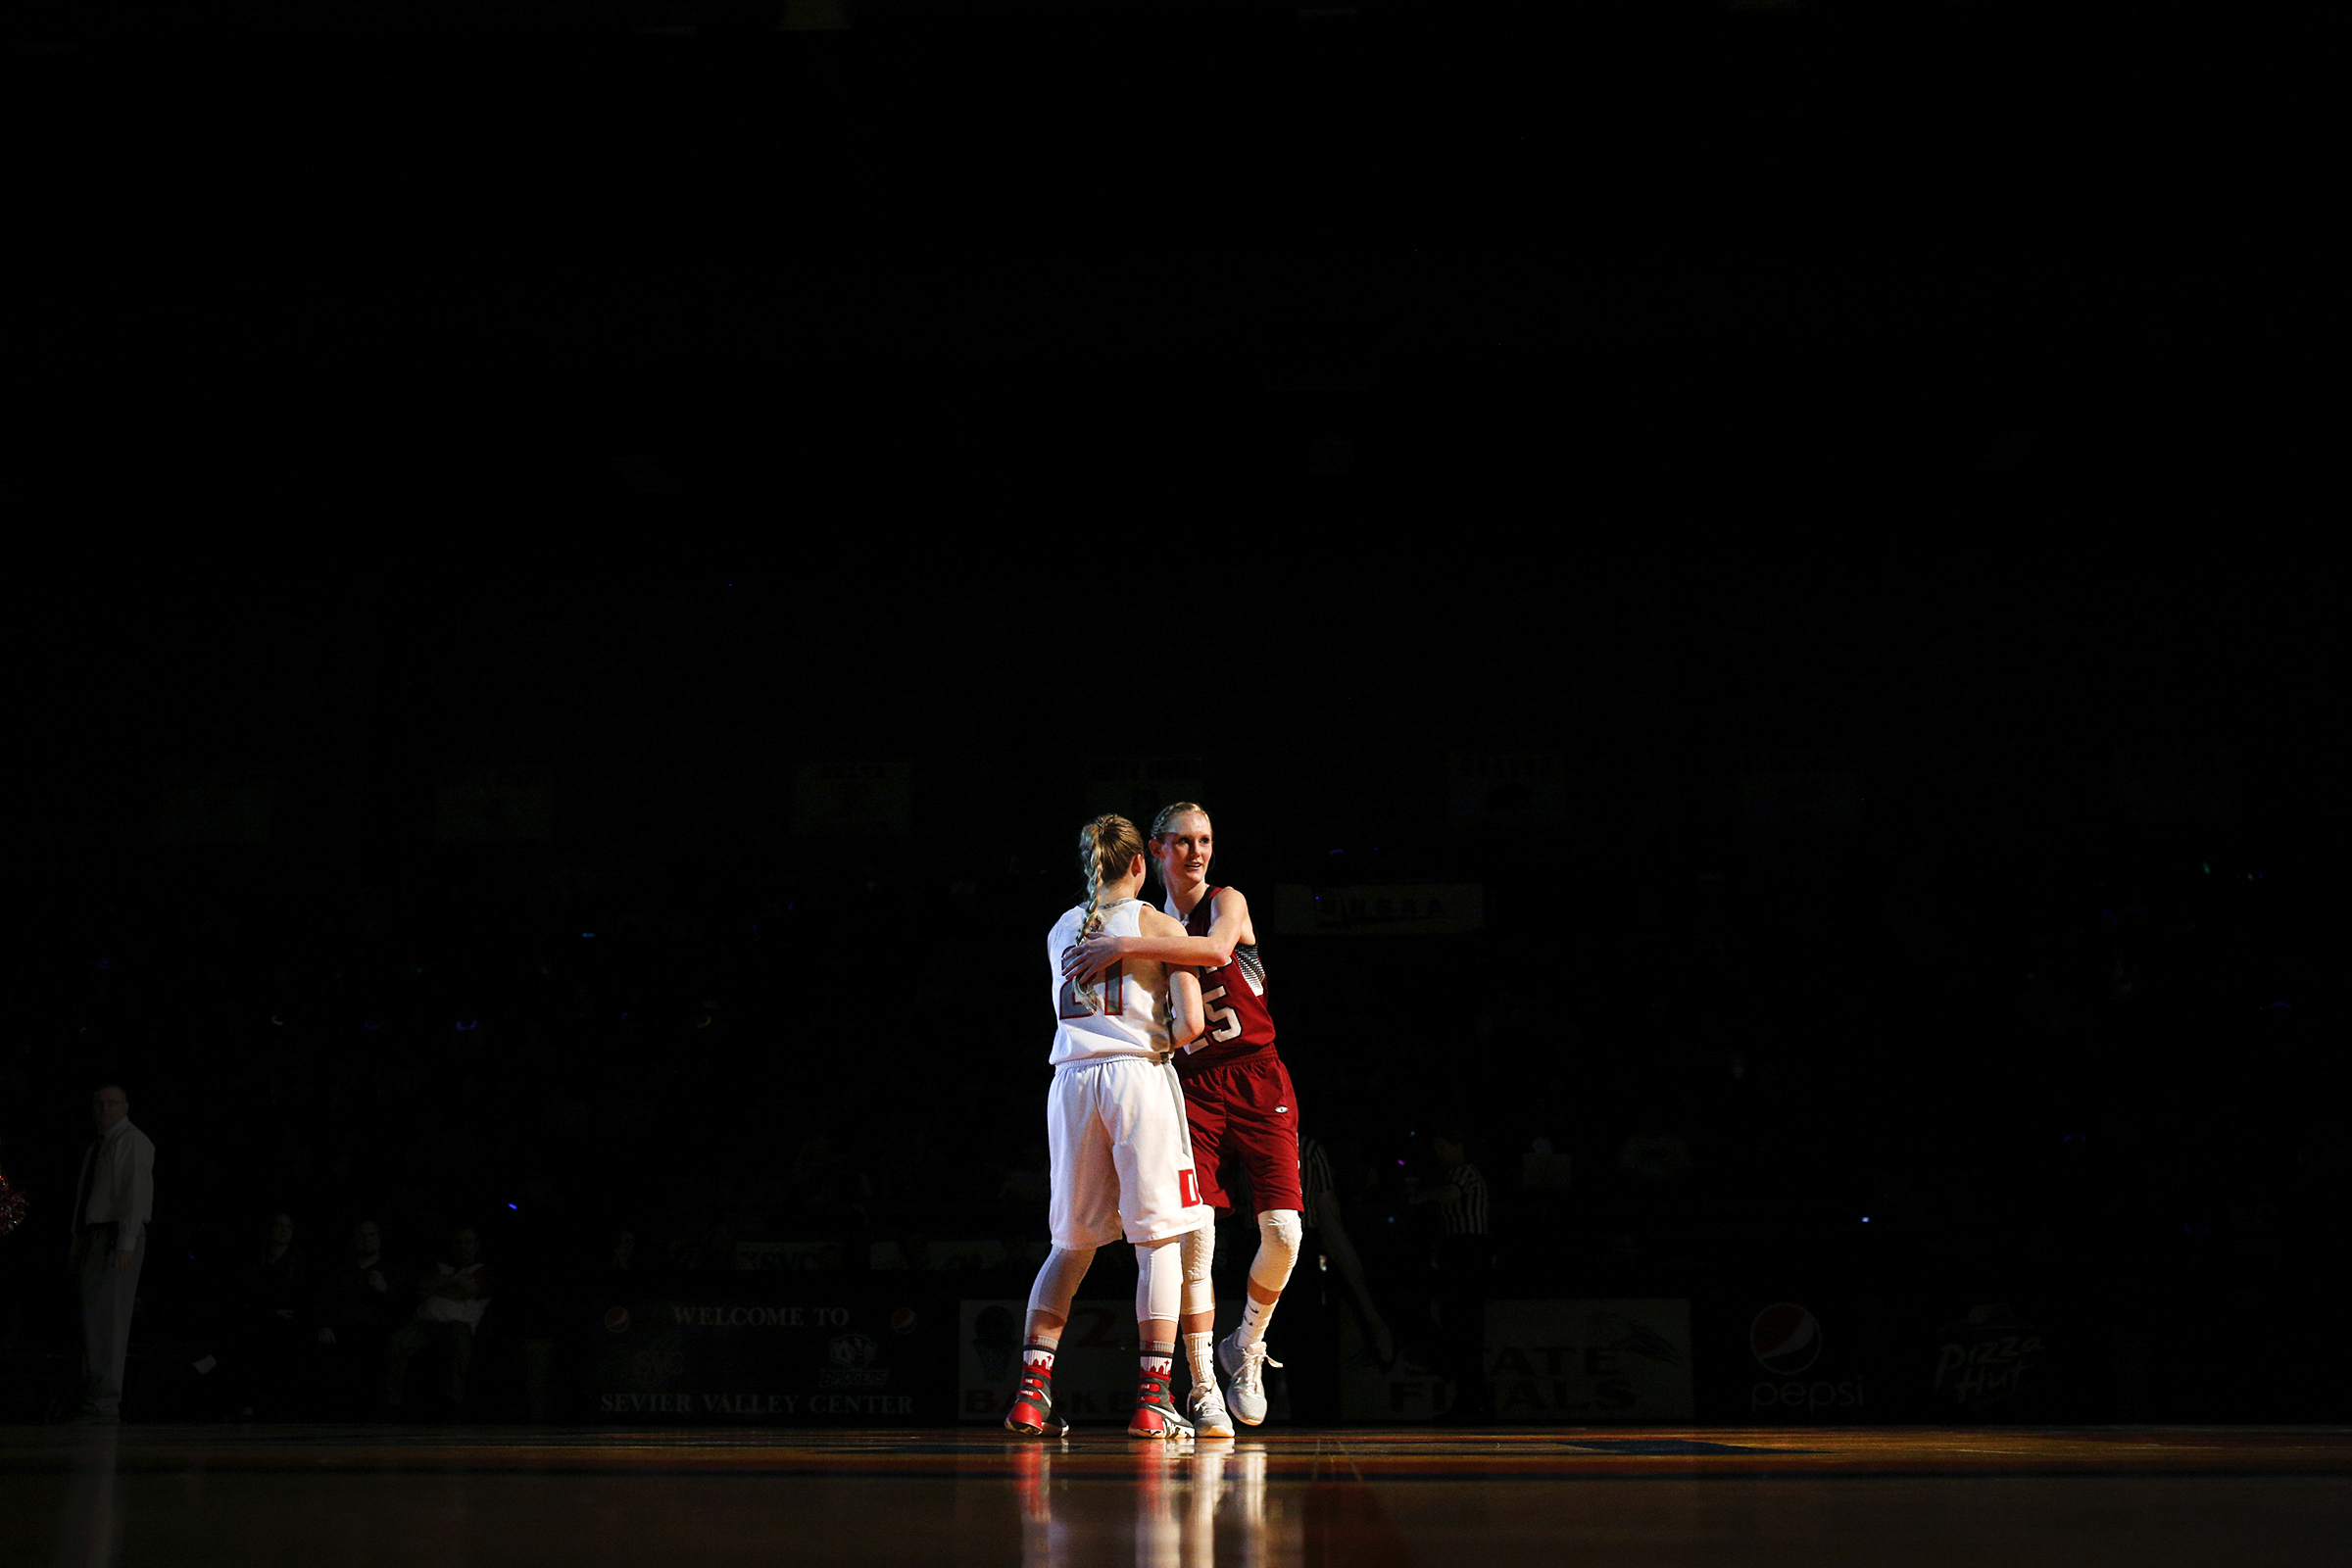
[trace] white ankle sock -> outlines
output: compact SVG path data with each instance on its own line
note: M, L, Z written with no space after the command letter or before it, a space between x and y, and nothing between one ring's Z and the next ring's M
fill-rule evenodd
M1261 1302L1253 1298L1247 1298L1240 1329L1240 1342L1245 1345L1256 1343L1264 1339L1266 1324L1278 1302Z
M1187 1360L1195 1387L1214 1388L1216 1384L1213 1355L1213 1332L1204 1331L1182 1335Z

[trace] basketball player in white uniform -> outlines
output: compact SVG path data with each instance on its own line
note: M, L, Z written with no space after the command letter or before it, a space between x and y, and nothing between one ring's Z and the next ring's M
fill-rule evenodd
M1057 920L1050 935L1048 956L1057 1017L1048 1107L1053 1250L1038 1275L1029 1300L1022 1374L1004 1421L1008 1430L1029 1435L1060 1436L1069 1426L1054 1409L1052 1369L1073 1298L1097 1249L1124 1236L1138 1254L1137 1315L1142 1352L1137 1404L1128 1432L1142 1438L1191 1437L1195 1426L1175 1405L1170 1388L1183 1279L1179 1241L1212 1221L1195 1171L1182 1094L1171 1060L1175 1050L1200 1036L1204 1023L1198 979L1191 971L1146 959L1114 964L1085 988L1061 977L1063 956L1089 935L1181 937L1183 926L1138 899L1146 875L1145 843L1132 821L1105 814L1081 829L1080 861L1090 898Z

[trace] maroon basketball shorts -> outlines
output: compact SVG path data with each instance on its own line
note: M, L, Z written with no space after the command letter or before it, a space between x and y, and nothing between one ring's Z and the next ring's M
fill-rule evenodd
M1206 1067L1182 1079L1195 1165L1201 1184L1203 1200L1221 1211L1234 1205L1221 1180L1220 1165L1246 1176L1254 1211L1305 1208L1300 1181L1296 1101L1287 1071L1276 1054L1269 1051L1234 1062Z

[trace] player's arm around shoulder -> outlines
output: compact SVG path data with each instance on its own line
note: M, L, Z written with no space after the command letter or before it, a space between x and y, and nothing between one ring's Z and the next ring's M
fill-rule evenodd
M1138 937L1130 939L1120 939L1126 946L1121 957L1126 961L1147 961L1166 964L1172 961L1162 958L1152 950L1162 942L1185 939L1187 935L1184 925L1161 910L1147 905L1138 909Z
M1098 935L1067 950L1059 961L1063 975L1084 985L1114 963L1142 959L1166 964L1217 968L1230 961L1235 941L1247 941L1247 903L1229 890L1219 896L1220 918L1208 936L1192 937L1183 924L1149 906L1136 937ZM1242 911L1237 917L1223 914L1229 899Z
M1229 962L1236 945L1255 946L1255 936L1248 901L1236 888L1224 887L1216 894L1216 914L1207 938L1215 946L1219 955L1216 966Z
M1206 1028L1205 1011L1198 977L1190 966L1164 965L1170 1017L1169 1031L1172 1046L1182 1047L1197 1039ZM1139 931L1146 938L1183 938L1185 933L1182 925L1161 911L1146 907L1140 914Z

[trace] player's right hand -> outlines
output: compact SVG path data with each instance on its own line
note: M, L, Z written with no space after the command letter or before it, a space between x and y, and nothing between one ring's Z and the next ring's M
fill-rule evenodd
M1116 936L1097 936L1066 950L1062 961L1062 974L1065 979L1074 979L1081 986L1091 983L1123 956L1125 940Z

